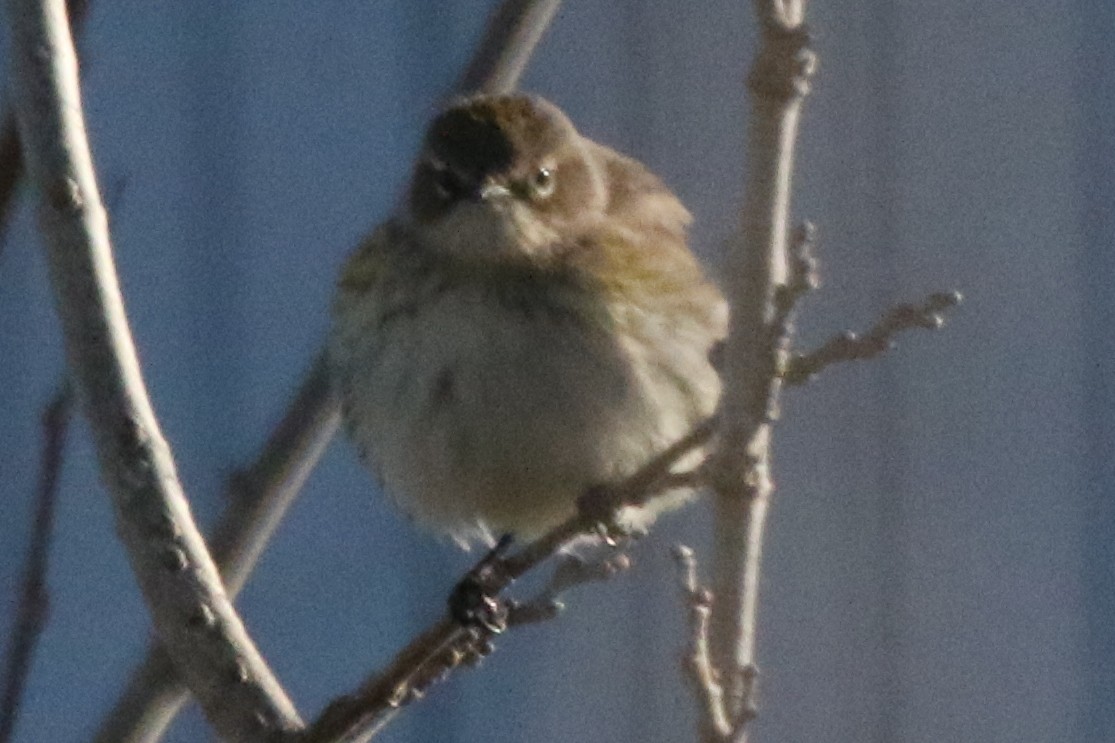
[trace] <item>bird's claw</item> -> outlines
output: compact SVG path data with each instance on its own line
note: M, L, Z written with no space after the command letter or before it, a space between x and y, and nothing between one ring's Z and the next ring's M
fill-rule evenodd
M449 611L454 620L463 626L468 627L476 626L496 635L502 632L508 627L509 608L505 600L490 593L481 580L470 574L457 584L449 598Z
M449 597L449 613L455 621L465 627L479 627L494 635L505 631L508 625L509 606L507 601L498 595L500 588L499 573L500 559L510 546L512 539L506 534L481 561L455 586Z

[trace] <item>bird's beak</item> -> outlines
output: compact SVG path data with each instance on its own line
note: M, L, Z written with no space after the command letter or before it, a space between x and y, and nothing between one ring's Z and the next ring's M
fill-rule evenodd
M505 186L497 183L487 182L480 187L478 194L481 201L490 201L505 198L511 195L511 191Z

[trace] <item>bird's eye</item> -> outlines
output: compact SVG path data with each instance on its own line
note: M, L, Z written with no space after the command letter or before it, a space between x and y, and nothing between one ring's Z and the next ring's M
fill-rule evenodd
M537 170L531 181L532 190L535 196L539 198L547 198L553 194L556 186L556 180L552 169L544 167Z

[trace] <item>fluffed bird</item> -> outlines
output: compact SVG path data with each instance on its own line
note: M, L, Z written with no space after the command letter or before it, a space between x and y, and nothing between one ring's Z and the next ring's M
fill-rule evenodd
M429 125L401 213L375 230L345 263L336 292L329 349L347 432L388 496L417 522L464 545L506 534L525 539L535 538L575 513L579 497L589 489L629 475L715 410L721 386L708 354L726 332L727 312L722 296L687 245L688 210L645 166L581 135L561 110L537 96L482 95L453 102ZM638 529L685 493L675 493L620 513L620 524Z

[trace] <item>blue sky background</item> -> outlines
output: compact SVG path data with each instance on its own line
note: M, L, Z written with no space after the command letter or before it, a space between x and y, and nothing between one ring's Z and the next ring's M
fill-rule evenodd
M865 327L890 303L943 288L961 288L968 300L941 334L911 334L882 362L834 370L785 401L763 587L759 740L890 742L1049 740L1098 743L1115 739L1115 572L1113 312L1115 173L1115 10L1107 0L970 4L871 0L810 5L821 65L803 122L794 213L819 224L824 287L802 307L801 344L811 347L844 327ZM332 281L345 254L395 203L432 103L453 81L479 35L490 2L146 3L95 3L86 30L85 103L101 185L116 198L112 232L127 305L153 399L199 521L208 526L219 512L223 478L255 452L323 339ZM694 244L712 265L738 220L744 153L743 75L754 50L750 2L637 0L565 2L524 83L564 107L585 133L646 161L695 212ZM481 670L461 673L399 719L382 741L685 740L692 736L692 706L675 668L684 630L668 550L679 539L703 550L709 523L701 505L668 519L636 551L632 574L573 593L561 620L507 635ZM346 443L332 446L238 602L251 631L305 717L384 662L414 631L439 615L448 589L470 558L405 523L378 495ZM83 425L70 438L50 574L53 609L34 667L17 741L87 741L145 649L150 627L114 531ZM61 376L61 348L37 238L26 207L11 226L0 264L0 634L12 620L38 458L38 415ZM182 716L168 740L209 740L197 710Z

